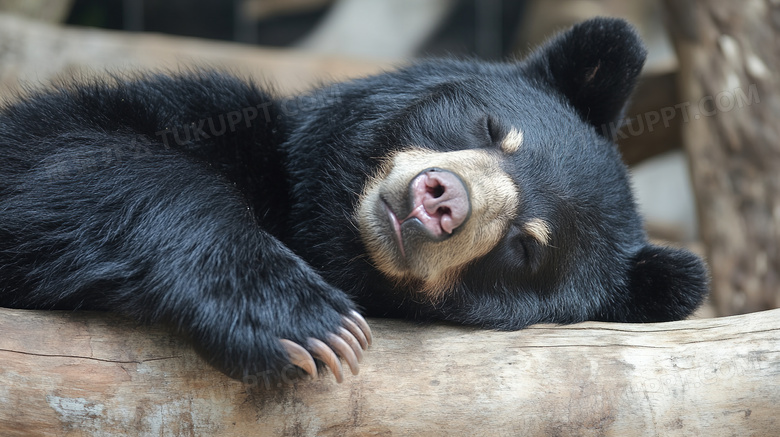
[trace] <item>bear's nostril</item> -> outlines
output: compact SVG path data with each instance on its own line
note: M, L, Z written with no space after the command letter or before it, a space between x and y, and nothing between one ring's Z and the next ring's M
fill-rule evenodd
M442 196L445 192L445 188L443 184L436 178L432 177L425 177L423 180L426 188L426 192L431 195L432 198L438 198ZM437 170L432 170L427 173L435 173Z
M442 196L444 194L445 190L443 186L439 185L438 185L434 187L428 187L428 191L431 195L434 198L438 198Z

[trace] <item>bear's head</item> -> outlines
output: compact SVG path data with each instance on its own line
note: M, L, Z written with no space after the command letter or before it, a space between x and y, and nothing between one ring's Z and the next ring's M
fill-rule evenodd
M328 108L331 125L339 132L310 147L329 145L331 154L318 164L326 179L368 173L371 177L340 182L340 187L354 194L352 214L369 263L382 274L375 284L348 280L365 288L380 287L385 280L399 299L418 303L413 312L456 321L508 329L536 322L573 322L583 320L661 321L684 318L699 305L707 292L707 271L700 259L687 251L650 245L631 193L627 171L605 127L620 121L647 54L635 31L623 20L599 18L587 21L556 37L519 63L493 63L447 60L425 61L400 70L342 85L340 108ZM328 256L320 257L326 277L339 283L344 273L327 275ZM332 222L320 231L336 228Z

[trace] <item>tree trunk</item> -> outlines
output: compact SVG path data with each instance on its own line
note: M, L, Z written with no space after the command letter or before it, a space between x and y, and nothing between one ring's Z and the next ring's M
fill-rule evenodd
M403 321L371 320L376 342L365 355L359 376L348 375L340 386L325 372L319 380L291 383L285 374L279 387L267 387L263 375L251 375L242 382L229 379L203 362L186 344L160 327L145 327L116 316L94 313L0 310L0 435L289 435L346 436L357 435L403 435L442 436L465 435L690 436L775 435L780 426L780 389L780 310L733 317L646 325L586 323L564 327L539 325L518 332L494 332L454 326L419 326Z
M684 144L688 153L700 217L700 228L712 274L712 298L720 314L724 315L756 311L780 306L780 125L780 75L780 3L768 0L666 0L670 24L680 60L680 89L683 102L676 106L686 120L684 128Z

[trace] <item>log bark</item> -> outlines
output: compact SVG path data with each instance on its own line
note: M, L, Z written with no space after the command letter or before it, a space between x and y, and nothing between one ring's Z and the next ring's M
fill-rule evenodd
M688 436L774 435L780 426L777 410L780 400L780 310L726 318L643 325L590 323L561 327L540 325L516 332L496 332L442 325L420 326L401 321L371 319L376 341L365 355L359 376L348 375L340 386L327 373L315 381L291 382L284 374L280 385L268 387L262 375L252 375L241 381L232 380L208 366L183 341L159 327L145 327L117 316L94 313L54 312L0 309L0 436L40 435L290 435L299 436L406 435L437 436L467 435Z
M776 72L780 70L780 4L767 0L666 0L670 24L680 60L680 89L683 103L677 106L687 119L683 129L685 147L688 153L699 212L700 229L712 273L712 298L721 316L780 307L780 170L780 77Z

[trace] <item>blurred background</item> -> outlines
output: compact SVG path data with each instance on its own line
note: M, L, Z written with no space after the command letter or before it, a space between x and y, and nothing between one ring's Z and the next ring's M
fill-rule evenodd
M603 132L616 140L632 173L638 201L652 239L667 244L685 246L707 257L712 273L712 299L697 317L735 314L780 307L780 132L780 103L777 70L780 63L780 3L770 0L636 0L629 2L612 0L89 0L0 0L0 98L11 99L22 86L42 84L63 76L96 74L108 70L175 69L190 65L212 65L275 84L281 93L292 93L322 82L370 74L420 57L456 56L498 61L520 58L559 30L595 15L624 17L635 24L649 48L649 59L623 127L605 125Z

